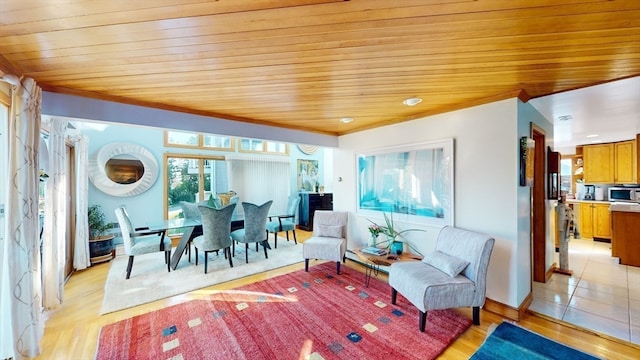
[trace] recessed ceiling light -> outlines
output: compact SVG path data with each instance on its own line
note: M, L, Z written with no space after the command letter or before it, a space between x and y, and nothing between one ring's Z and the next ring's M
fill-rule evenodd
M586 136L588 138L594 138L600 136L597 134L591 134Z
M417 97L414 97L403 100L403 104L404 104L408 106L414 106L422 102L422 99Z
M348 117L343 117L345 118L341 118L340 121L341 122L346 124L351 122L355 119Z

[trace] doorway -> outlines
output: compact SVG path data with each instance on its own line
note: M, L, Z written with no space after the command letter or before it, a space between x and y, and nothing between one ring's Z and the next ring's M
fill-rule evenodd
M535 143L534 158L534 178L532 191L531 210L531 228L533 280L542 283L546 282L546 217L545 194L545 179L546 175L545 162L545 133L543 129L531 123L531 131L532 137Z

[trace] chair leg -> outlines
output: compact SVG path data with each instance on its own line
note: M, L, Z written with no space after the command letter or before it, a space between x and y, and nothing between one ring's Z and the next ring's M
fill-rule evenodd
M419 326L420 332L425 332L426 322L427 317L427 313L426 311L424 312L420 311Z
M134 257L135 256L131 255L129 257L127 268L126 279L128 279L130 278L130 274L132 269Z
M336 262L337 266L337 274L340 275L340 270L341 264L340 266L340 261L338 261Z
M289 232L287 229L286 234L286 238L288 242L289 240Z
M195 248L195 264L197 267L198 263L198 250L199 249Z
M225 248L224 250L225 256L226 257L228 251L229 253L229 262L231 269L233 266L233 265L231 253L231 249L229 248Z
M267 240L264 240L264 242L263 246L264 250L265 258L268 259L267 248L268 243Z
M309 259L305 259L305 272L308 272L309 264Z
M274 232L274 248L277 249L277 237L278 233L276 232Z
M397 290L393 288L391 288L392 292L391 293L391 304L395 305L396 304L397 296Z
M206 251L204 251L204 273L207 274L208 258L208 252Z
M296 229L292 230L294 241L295 244L297 244L297 240L295 230Z
M171 251L169 250L170 251L165 251L165 259L167 266L168 272L172 271L171 270L170 264L171 252Z
M480 314L480 308L478 307L473 307L473 321L474 325L480 325L480 318L479 320Z
M247 264L248 262L248 243L245 243L245 258ZM256 251L258 250L257 247L257 242L256 245Z

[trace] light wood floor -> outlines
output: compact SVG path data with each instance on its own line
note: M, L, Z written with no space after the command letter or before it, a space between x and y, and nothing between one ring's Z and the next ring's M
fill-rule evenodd
M104 284L111 263L98 264L86 270L75 273L66 284L64 304L58 309L45 313L46 327L42 344L43 352L37 359L94 359L98 336L101 327L110 323L179 303L202 297L215 291L233 288L304 268L304 262L199 290L101 316L99 312L104 294ZM574 347L608 359L640 359L640 350L631 344L612 340L533 315L528 314L518 324L538 333ZM440 359L467 359L472 355L485 339L488 327L493 323L499 324L504 319L496 314L481 310L481 325L472 326L443 353ZM364 267L348 259L346 266L364 272ZM300 242L309 237L310 233L296 230ZM463 313L471 318L471 309L458 309ZM386 281L386 277L381 273L380 278ZM416 333L419 322L416 318Z

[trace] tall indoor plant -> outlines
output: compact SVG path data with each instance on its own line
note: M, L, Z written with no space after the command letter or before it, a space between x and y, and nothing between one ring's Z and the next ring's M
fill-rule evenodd
M90 260L92 264L101 262L111 260L115 254L113 252L113 243L114 235L106 232L112 228L111 224L106 222L106 218L99 205L91 205L88 210L89 243L90 256Z

